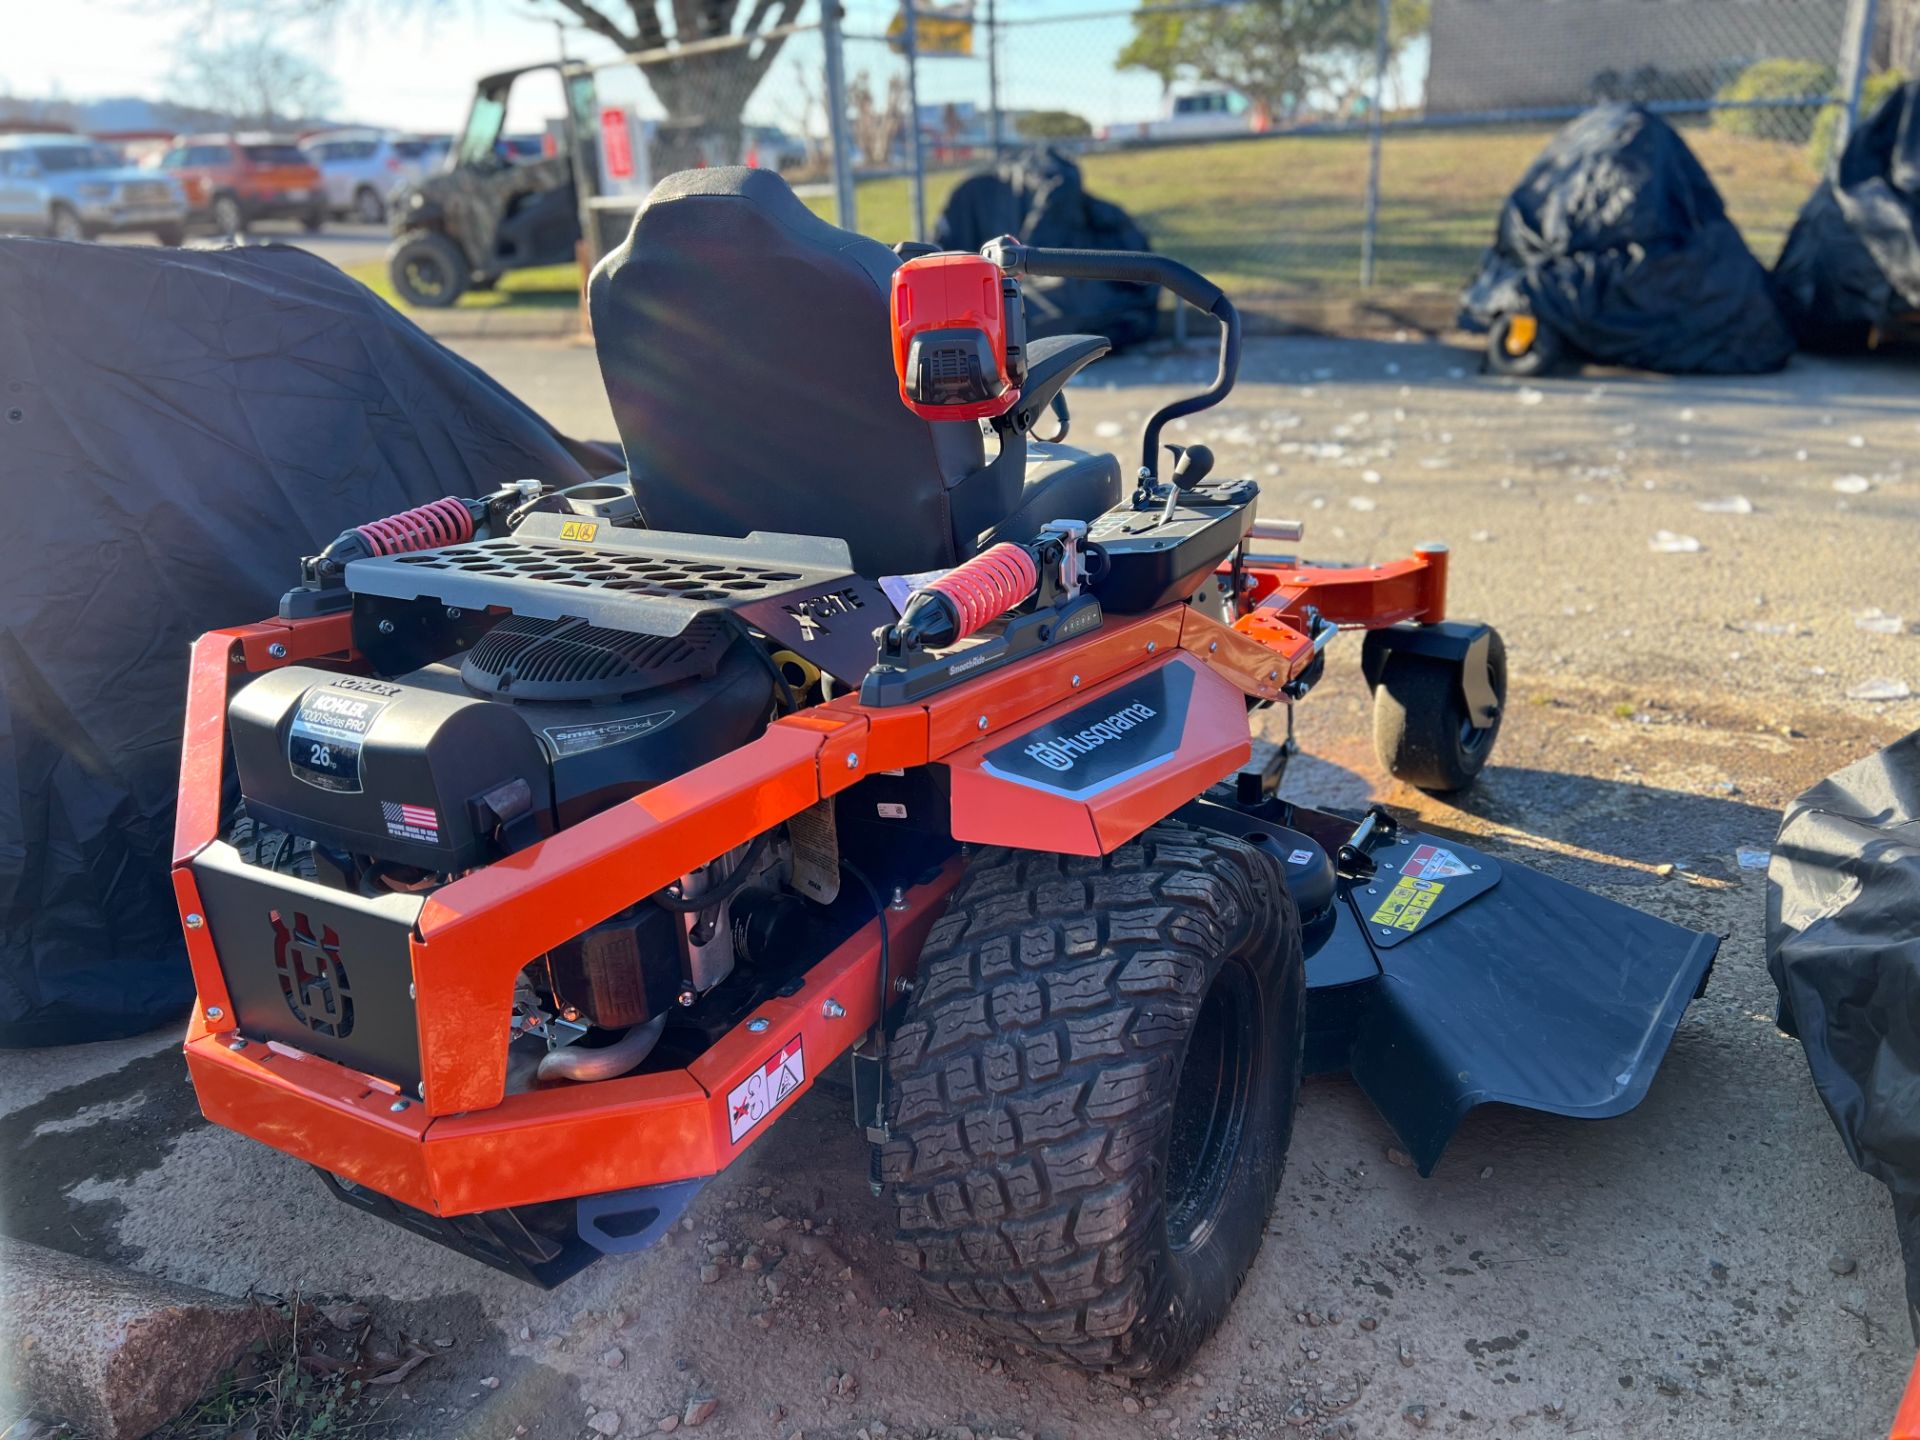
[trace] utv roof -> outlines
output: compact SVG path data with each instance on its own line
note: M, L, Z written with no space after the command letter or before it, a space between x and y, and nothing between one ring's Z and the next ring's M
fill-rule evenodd
M546 70L558 70L565 74L590 70L591 66L580 60L547 61L483 76L476 83L476 91L487 91L504 86L524 75Z

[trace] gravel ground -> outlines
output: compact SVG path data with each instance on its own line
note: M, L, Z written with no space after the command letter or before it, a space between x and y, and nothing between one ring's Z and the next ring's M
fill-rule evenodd
M1740 847L1766 847L1785 801L1815 779L1920 723L1920 701L1849 698L1920 686L1920 471L1904 473L1917 434L1913 368L1802 362L1779 378L1681 382L1608 374L1524 386L1480 377L1465 349L1356 340L1253 343L1236 403L1181 435L1215 444L1221 470L1262 480L1266 513L1307 518L1310 554L1379 560L1432 537L1454 542L1454 610L1498 622L1509 643L1515 696L1494 769L1457 808L1391 785L1372 756L1354 646L1334 648L1329 679L1302 709L1294 797L1349 805L1375 795L1487 850L1726 938L1710 992L1692 1008L1646 1104L1620 1121L1586 1124L1491 1108L1471 1115L1430 1181L1390 1162L1386 1127L1345 1080L1310 1083L1271 1233L1227 1326L1164 1392L1136 1391L1043 1365L924 1308L889 1255L885 1209L865 1187L866 1155L839 1092L822 1085L701 1197L669 1244L540 1295L337 1205L296 1162L199 1122L170 1036L74 1051L0 1054L0 1228L237 1293L248 1288L368 1298L382 1327L449 1342L387 1402L378 1419L398 1432L496 1437L656 1433L695 1422L717 1436L1237 1437L1382 1435L1859 1436L1883 1433L1912 1353L1889 1211L1879 1189L1852 1170L1809 1086L1799 1048L1776 1032L1762 951L1764 876L1737 863ZM590 350L490 340L459 347L576 434L611 434ZM1147 408L1206 367L1198 351L1106 361L1075 395L1076 437L1125 449Z

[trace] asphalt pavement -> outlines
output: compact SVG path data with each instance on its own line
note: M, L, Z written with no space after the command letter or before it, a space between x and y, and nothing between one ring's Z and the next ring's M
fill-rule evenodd
M704 1428L719 1436L1209 1437L1388 1436L1858 1437L1884 1433L1913 1350L1885 1195L1851 1168L1810 1086L1799 1047L1776 1032L1762 948L1765 880L1740 854L1767 848L1781 807L1810 782L1920 723L1920 469L1909 467L1920 425L1912 364L1800 361L1779 377L1685 381L1606 373L1526 384L1481 377L1470 349L1430 342L1253 340L1230 405L1175 427L1263 485L1263 513L1307 520L1307 555L1372 562L1437 538L1451 543L1454 613L1497 623L1508 641L1513 694L1495 762L1476 790L1450 804L1394 786L1373 758L1355 645L1335 642L1328 678L1300 709L1294 797L1349 806L1377 796L1425 825L1652 913L1727 936L1707 995L1693 1005L1646 1103L1618 1121L1580 1122L1490 1107L1471 1114L1431 1180L1395 1162L1387 1128L1346 1080L1310 1083L1269 1237L1228 1323L1183 1379L1153 1393L1089 1380L987 1340L924 1305L891 1256L885 1207L867 1192L865 1147L838 1092L820 1086L701 1197L671 1243L542 1295L342 1207L294 1160L199 1122L171 1039L0 1056L0 1223L11 1232L216 1287L366 1298L381 1326L449 1344L385 1401L380 1420L406 1433L517 1437L655 1433L704 1395L719 1402ZM559 342L479 340L453 344L574 435L614 434L591 349ZM1100 363L1072 393L1075 441L1125 450L1151 406L1210 375L1209 356L1160 348Z

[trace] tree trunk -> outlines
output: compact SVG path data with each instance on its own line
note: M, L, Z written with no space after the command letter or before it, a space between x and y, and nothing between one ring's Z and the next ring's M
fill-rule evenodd
M640 65L639 70L668 114L654 148L654 167L657 174L688 168L742 163L745 157L743 111L775 63L788 37L780 36L758 38L727 48L675 56ZM753 31L792 23L802 0L761 0L748 24ZM679 32L683 41L696 33L683 24Z

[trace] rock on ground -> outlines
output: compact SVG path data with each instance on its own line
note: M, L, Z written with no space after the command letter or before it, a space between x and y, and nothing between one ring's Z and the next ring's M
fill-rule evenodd
M189 1407L250 1343L269 1334L274 1323L267 1312L252 1304L8 1239L0 1241L0 1388L9 1406L25 1407L93 1433L100 1440L137 1440Z

